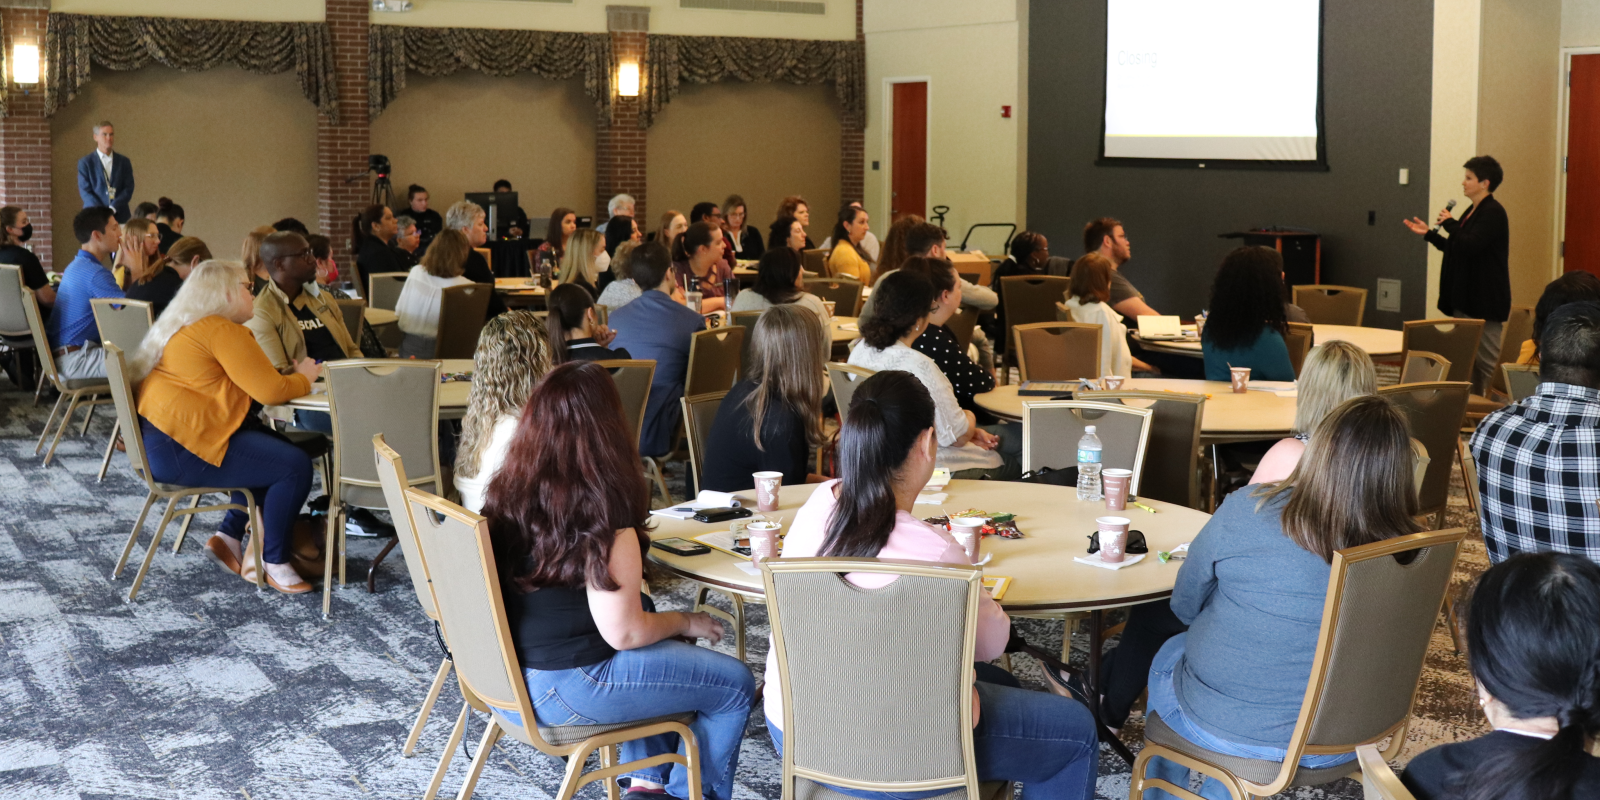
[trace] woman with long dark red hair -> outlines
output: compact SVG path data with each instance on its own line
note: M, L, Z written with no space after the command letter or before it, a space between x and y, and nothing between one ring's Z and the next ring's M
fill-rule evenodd
M755 692L750 670L738 660L679 640L704 638L716 643L722 636L722 625L705 613L655 612L649 597L640 594L650 495L615 385L605 367L574 361L552 370L530 395L502 466L490 484L485 506L514 640L539 722L546 726L613 723L695 711L692 727L699 745L704 795L711 800L731 800L740 743ZM689 797L685 767L663 764L632 772L629 793ZM684 749L671 734L621 744L624 761Z

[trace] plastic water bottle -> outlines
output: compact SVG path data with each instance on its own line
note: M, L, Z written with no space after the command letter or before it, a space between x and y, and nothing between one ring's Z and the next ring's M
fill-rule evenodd
M1077 447L1078 477L1077 482L1077 496L1079 500L1101 500L1103 496L1101 476L1101 465L1102 445L1096 433L1096 427L1091 425L1085 427L1085 433L1079 441Z

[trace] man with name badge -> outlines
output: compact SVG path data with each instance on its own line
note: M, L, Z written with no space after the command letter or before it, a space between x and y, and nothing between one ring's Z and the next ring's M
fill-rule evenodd
M92 127L97 150L79 159L77 172L78 188L84 208L103 206L111 208L118 223L126 223L130 217L129 203L134 191L135 183L130 158L113 151L114 131L111 121L102 121Z

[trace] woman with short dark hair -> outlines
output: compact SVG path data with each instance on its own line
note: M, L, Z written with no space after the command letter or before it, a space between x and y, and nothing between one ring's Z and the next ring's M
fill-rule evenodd
M1296 377L1284 337L1287 327L1284 304L1283 264L1281 255L1271 248L1248 246L1235 249L1224 258L1212 285L1209 311L1201 337L1206 380L1230 381L1230 368L1250 367L1250 380L1294 381Z
M686 293L691 290L691 281L702 296L700 312L705 313L726 309L727 290L732 278L732 271L723 259L722 228L702 220L691 225L673 240L671 251L673 266L672 273L675 284Z
M23 285L34 291L36 300L43 306L53 305L56 290L51 285L40 261L34 253L21 245L32 237L33 231L27 212L19 206L7 205L0 209L0 263L13 264L21 267Z
M707 800L731 800L742 739L755 689L751 671L739 660L681 640L706 639L714 645L723 635L722 624L703 612L656 612L649 597L640 593L645 549L649 546L649 490L639 466L639 454L613 379L604 368L587 362L558 365L533 389L500 469L490 483L485 508L510 626L538 725L607 724L689 712L701 760L699 774ZM657 764L631 772L630 792L662 792L680 800L689 797L689 770L681 764ZM671 751L684 752L684 744L671 734L620 743L622 759L629 762Z
M759 264L756 282L750 289L741 292L735 297L732 310L736 312L761 311L780 305L795 304L810 310L815 316L825 344L824 355L831 349L831 335L828 330L830 317L822 300L815 295L804 291L804 274L798 254L785 246L764 252Z
M593 299L583 287L573 284L562 284L549 293L546 325L554 362L558 364L570 361L589 361L632 358L627 350L620 348L614 350L607 347L617 335L598 320Z
M761 234L755 227L748 225L748 207L741 195L731 194L725 200L722 207L724 229L732 248L736 261L751 261L760 259L765 250Z
M869 216L865 210L856 205L845 205L839 211L830 238L832 245L827 264L832 276L852 279L868 284L872 279L873 259L860 244L869 231Z
M769 228L769 235L767 245L768 250L786 247L792 250L798 255L804 251L807 247L809 240L801 223L792 216L783 216L774 221Z
M370 276L374 274L405 272L409 270L391 245L398 232L398 222L391 209L385 206L375 204L367 206L355 221L352 232L352 253L356 258L356 270L355 281L362 290L363 296L370 297ZM247 258L246 267L252 267Z

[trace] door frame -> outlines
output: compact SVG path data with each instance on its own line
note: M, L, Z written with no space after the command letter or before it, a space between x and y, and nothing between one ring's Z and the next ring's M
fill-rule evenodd
M1551 276L1552 280L1564 274L1564 257L1562 253L1566 221L1566 173L1562 166L1568 154L1570 79L1572 55L1600 55L1600 46L1562 47L1560 51L1558 81L1557 159L1554 168L1556 193L1554 215L1555 222L1552 234L1552 249L1553 259Z
M909 83L926 83L928 88L925 109L925 162L924 166L925 184L925 215L932 210L932 175L928 168L932 160L932 140L933 82L930 75L889 77L882 81L884 101L883 117L884 121L880 150L885 154L884 162L885 167L881 172L881 190L884 201L889 207L882 212L886 221L892 216L893 202L893 179L894 157L893 145L894 127L894 84ZM887 232L887 226L882 229Z

